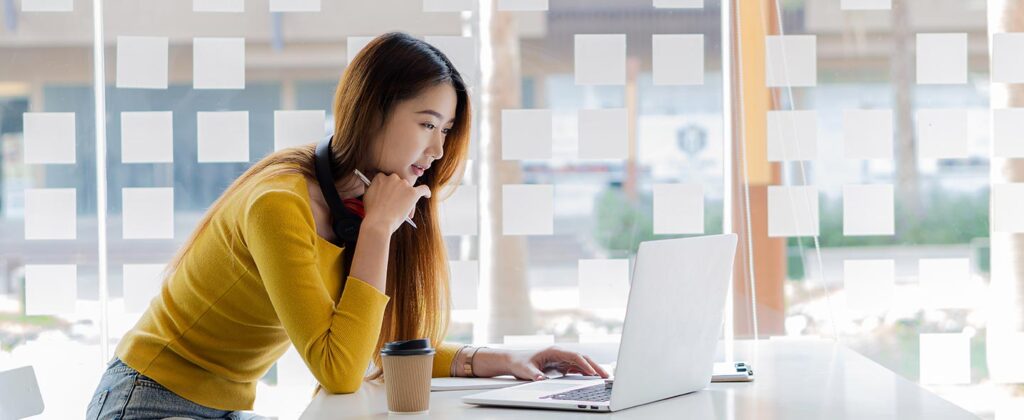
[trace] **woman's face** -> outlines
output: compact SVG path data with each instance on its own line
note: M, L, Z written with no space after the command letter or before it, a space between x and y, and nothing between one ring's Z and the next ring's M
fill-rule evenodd
M385 174L397 174L414 186L418 178L438 159L442 157L445 137L453 124L456 110L457 98L454 88L449 83L442 83L427 88L416 97L399 103L395 106L375 144L379 145L376 149L377 170Z

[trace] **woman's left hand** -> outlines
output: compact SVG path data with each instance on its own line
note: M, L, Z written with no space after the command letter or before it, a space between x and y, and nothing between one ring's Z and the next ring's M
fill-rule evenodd
M540 380L545 379L543 372L547 370L554 369L564 374L577 373L589 376L599 376L605 379L610 375L588 356L575 352L552 346L539 351L502 351L505 361L505 365L503 371L514 376L519 379L530 380Z

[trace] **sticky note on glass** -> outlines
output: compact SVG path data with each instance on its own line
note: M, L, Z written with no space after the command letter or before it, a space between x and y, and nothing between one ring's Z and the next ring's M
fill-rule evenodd
M895 265L894 260L888 259L878 260L844 260L844 287L848 309L854 311L886 311L891 307L894 289L895 273Z
M994 33L992 43L992 81L999 83L1024 83L1024 57L1021 53L1024 49L1024 33Z
M699 184L653 184L653 229L655 234L700 234L704 232L704 195L703 186Z
M193 0L193 12L215 12L236 13L240 13L244 12L244 0Z
M852 109L843 111L843 154L846 159L893 159L893 115L891 110L887 109L868 110Z
M269 12L319 12L321 9L321 0L270 0L269 5Z
M77 310L77 266L73 264L25 264L25 307L26 315L61 315L74 314Z
M1024 233L1024 217L1020 217L1024 212L1024 183L1006 183L1004 184L992 184L992 199L991 203L992 209L992 228L994 232L1011 233Z
M703 8L703 0L653 0L653 6L656 8Z
M654 85L700 85L704 83L704 39L703 34L653 34L652 39L652 75Z
M167 89L168 79L168 37L128 36L117 36L116 88L125 88Z
M193 39L193 83L195 89L245 89L245 38L197 38Z
M425 12L451 12L472 11L476 10L476 0L422 0L422 10Z
M1006 158L1024 158L1024 108L1003 108L992 110L993 154L995 157Z
M554 190L553 185L502 185L502 222L504 235L553 235L553 202Z
M817 115L815 111L809 110L795 110L793 111L768 111L767 118L767 159L772 162L787 161L814 160L817 156Z
M812 35L785 35L777 36L773 35L765 37L766 55L766 82L768 87L804 87L816 85L816 37Z
M125 264L122 268L123 291L124 305L125 312L132 313L140 313L145 311L154 297L158 295L163 281L162 273L165 267L163 264Z
M439 49L451 62L462 77L467 86L473 86L476 81L476 76L478 72L478 61L475 41L473 37L453 36L426 36L423 40Z
M505 335L503 338L503 344L510 345L549 345L554 343L554 335Z
M497 9L499 11L544 11L548 10L549 6L548 0L498 0Z
M578 273L580 301L581 307L588 309L616 309L625 308L629 291L629 259L581 259L578 263Z
M320 141L325 135L325 110L297 110L293 111L274 111L274 145L275 151L296 146Z
M222 111L220 112L197 112L197 158L199 163L216 162L249 162L249 116L247 111Z
M894 190L892 184L875 184L871 185L843 185L843 230L845 236L863 236L894 235Z
M440 227L443 235L476 235L478 231L478 210L479 200L478 187L474 185L460 185L449 197L440 203Z
M122 188L122 239L173 239L174 229L174 211L173 188Z
M968 67L967 56L967 33L919 33L916 37L916 75L918 84L966 84Z
M73 0L21 0L21 12L69 12L73 11Z
M968 112L964 109L923 109L916 112L916 125L918 141L918 157L928 159L945 159L964 158L968 157Z
M769 186L767 199L768 203L768 233L770 237L815 236L819 234L819 216L818 193L817 188L813 186Z
M576 34L574 38L574 73L576 85L621 85L625 84L626 68L626 34L610 34L586 35Z
M25 164L74 164L76 160L76 139L75 112L27 112L23 114L24 160Z
M76 188L47 188L37 189L29 188L25 189L24 238L28 240L61 240L76 239L77 233Z
M478 261L472 260L470 261L449 261L450 279L453 309L462 310L478 309L479 266Z
M121 112L121 151L123 163L166 163L173 162L173 119L171 111L157 111L153 112Z
M891 0L841 0L840 6L841 10L891 10Z
M552 115L550 110L542 109L506 109L502 111L501 135L503 160L544 159L550 159L552 155Z
M973 307L969 285L971 273L970 260L966 258L945 258L941 259L919 259L919 280L922 299L922 307L928 309L967 308Z
M628 111L622 107L617 109L584 109L578 111L578 124L579 142L578 155L580 159L625 159L629 156L628 127Z
M920 334L920 384L969 384L971 380L970 351L970 336L962 333L931 333L927 334Z
M361 50L367 46L375 37L373 36L349 36L347 39L347 45L346 49L347 53L347 63L351 63Z

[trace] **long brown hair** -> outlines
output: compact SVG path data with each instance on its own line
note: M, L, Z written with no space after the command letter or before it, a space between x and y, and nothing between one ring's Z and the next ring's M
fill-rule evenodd
M433 193L431 199L422 199L416 204L415 219L417 230L403 224L393 235L388 263L386 293L390 297L377 345L378 350L388 341L427 337L435 346L443 340L448 327L450 303L447 255L438 220L438 206L442 198L440 192L460 181L468 149L471 118L469 97L461 75L443 53L429 44L403 33L383 34L371 41L352 61L342 74L333 100L334 136L331 143L332 169L336 181L358 169L366 172L377 163L370 161L372 141L384 127L396 104L414 97L426 88L443 83L452 85L458 98L453 126L445 137L443 158L433 163L418 181L418 185L427 185ZM314 143L275 152L254 164L233 182L208 210L189 239L168 266L167 273L173 272L227 198L244 186L286 173L300 173L314 181ZM380 354L375 351L373 359L376 368L368 378L373 379L381 376ZM343 279L347 278L354 250L346 250Z

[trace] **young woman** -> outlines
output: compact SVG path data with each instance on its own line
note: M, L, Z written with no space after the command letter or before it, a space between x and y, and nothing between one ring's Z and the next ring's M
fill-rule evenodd
M425 337L437 344L433 376L490 376L509 374L525 379L542 379L541 371L549 368L608 377L589 357L555 348L534 352L515 352L442 343L447 328L449 305L447 257L438 221L438 189L458 182L469 146L470 105L463 79L444 54L431 45L399 32L376 37L352 62L340 80L334 99L334 134L325 150L334 189L351 213L362 218L352 238L337 238L328 201L318 184L314 144L279 151L259 161L233 182L213 205L171 263L160 292L136 326L122 338L87 410L88 419L159 418L177 416L199 418L242 418L253 405L257 382L290 345L295 347L323 389L332 393L355 393L364 379L381 377L379 350L384 342ZM368 188L353 173L357 169L372 180ZM411 216L417 229L403 221ZM375 370L366 375L371 359Z

